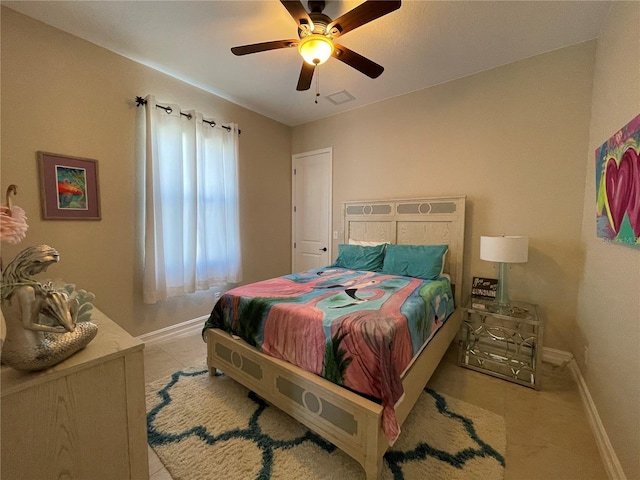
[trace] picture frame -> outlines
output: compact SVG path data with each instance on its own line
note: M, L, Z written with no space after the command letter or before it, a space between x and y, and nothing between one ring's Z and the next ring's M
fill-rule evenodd
M630 121L599 147L595 151L596 169L596 229L598 237L609 243L625 245L640 249L640 113Z
M38 151L38 164L40 184L41 212L43 220L101 220L98 169L98 164L96 160L40 151Z

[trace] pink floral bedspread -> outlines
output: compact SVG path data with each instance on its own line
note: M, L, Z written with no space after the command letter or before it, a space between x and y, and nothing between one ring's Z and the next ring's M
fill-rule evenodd
M279 358L382 403L383 407L383 429L391 445L400 433L394 407L403 394L401 376L414 357L454 311L453 297L449 281L444 278L434 281L370 272L327 267L250 284L231 289L222 296L215 306L204 328L220 328L240 337L266 354Z

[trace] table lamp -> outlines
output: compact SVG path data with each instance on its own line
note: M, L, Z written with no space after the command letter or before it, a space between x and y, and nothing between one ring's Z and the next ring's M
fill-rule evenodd
M510 302L508 294L508 289L506 263L526 263L528 260L528 237L524 236L481 236L480 243L480 259L487 261L498 262L499 275L498 286L496 297L496 303L501 307L509 306Z

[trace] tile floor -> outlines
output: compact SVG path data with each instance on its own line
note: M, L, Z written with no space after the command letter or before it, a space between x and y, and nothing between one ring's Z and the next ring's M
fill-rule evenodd
M558 367L543 363L542 374L542 391L537 391L457 366L456 347L452 346L429 382L429 386L435 390L502 415L506 419L507 431L507 446L505 480L607 480L607 476L584 411L578 389L568 368ZM201 364L206 358L205 344L198 333L147 346L144 353L146 382L151 382L183 368ZM150 480L172 480L153 451L149 449Z

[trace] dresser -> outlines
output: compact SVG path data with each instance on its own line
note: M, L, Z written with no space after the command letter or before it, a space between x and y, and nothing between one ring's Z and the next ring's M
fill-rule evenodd
M90 479L95 480L149 479L147 448L143 358L144 344L130 335L101 312L93 308L91 320L98 325L98 333L95 339L79 352L53 367L41 372L25 373L3 366L1 370L1 457L0 474L2 480Z

